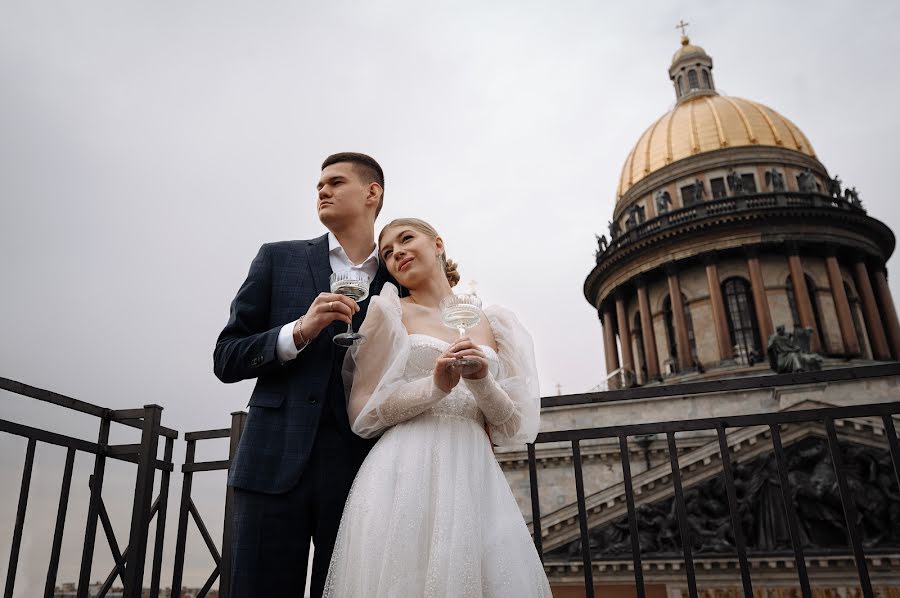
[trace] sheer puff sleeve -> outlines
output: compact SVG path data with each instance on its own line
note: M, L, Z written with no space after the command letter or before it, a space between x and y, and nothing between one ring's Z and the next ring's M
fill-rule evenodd
M353 432L366 439L380 435L385 429L421 414L444 398L447 394L435 387L431 373L412 380L404 377L410 351L409 337L401 319L401 305L396 287L387 282L379 295L371 298L366 317L359 331L368 338L364 344L352 347L346 353L342 373L347 399L348 416Z
M533 442L538 432L540 415L540 393L532 338L513 313L503 307L492 306L484 309L498 344L500 366L496 380L491 374L480 380L463 379L485 416L493 443L499 446L514 446Z

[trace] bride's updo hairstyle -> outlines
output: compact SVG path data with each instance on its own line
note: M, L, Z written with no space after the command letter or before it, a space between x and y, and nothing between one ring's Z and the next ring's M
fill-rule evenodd
M389 222L382 230L379 236L379 246L386 231L391 228L400 227L410 228L424 234L433 239L439 236L438 232L429 224L421 219L413 218L401 218ZM440 260L446 277L451 287L455 286L460 280L457 263L447 258L445 252L440 254Z

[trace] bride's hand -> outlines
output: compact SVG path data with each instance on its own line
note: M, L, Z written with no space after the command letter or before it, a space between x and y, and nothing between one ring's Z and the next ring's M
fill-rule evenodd
M471 373L461 376L467 379L482 379L488 374L489 368L487 358L479 346L473 343L471 339L467 337L463 337L458 340L448 349L448 353L452 353L455 358L468 358L479 362L481 366L479 369Z
M459 372L450 365L457 360L455 354L451 351L452 347L438 357L436 364L433 379L436 386L445 393L450 393L455 386L459 383L460 377Z

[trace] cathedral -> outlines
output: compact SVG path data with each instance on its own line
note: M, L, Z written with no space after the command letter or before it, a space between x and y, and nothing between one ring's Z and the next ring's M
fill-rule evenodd
M856 188L831 175L806 135L785 115L752 100L718 94L710 55L684 35L668 69L677 103L647 128L625 159L607 232L597 237L596 264L584 282L584 297L595 307L603 329L607 390L647 388L646 398L547 405L542 410L542 432L896 401L896 375L752 390L683 395L649 392L683 383L740 379L773 374L777 366L772 346L788 338L814 369L831 370L900 360L900 325L887 282L886 263L896 244L891 229L868 213ZM783 427L784 455L790 465L801 537L806 549L823 557L810 560L809 574L814 596L856 595L859 583L841 523L843 517L821 425L812 422ZM757 597L800 596L772 453L772 435L765 425L727 429L727 439ZM713 430L680 434L677 449L701 596L742 596L722 474L719 440ZM855 493L861 498L860 524L867 547L883 555L870 564L878 595L900 595L900 496L886 447L882 419L857 419L838 430ZM666 437L651 434L627 439L648 597L687 597ZM635 596L620 442L601 439L582 442L580 455L596 596ZM585 596L581 538L570 442L548 442L535 445L544 563L556 597ZM529 525L533 525L527 452L497 448L497 455Z

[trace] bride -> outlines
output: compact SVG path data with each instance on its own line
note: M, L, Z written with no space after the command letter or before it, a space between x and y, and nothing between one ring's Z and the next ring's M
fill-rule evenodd
M455 264L445 256L443 241L429 224L417 219L399 219L385 226L379 238L380 257L393 277L410 293L401 299L395 286L386 283L380 295L373 297L361 330L368 342L349 351L344 366L345 386L350 389L347 408L354 433L366 438L381 436L357 474L344 509L323 595L334 598L551 597L548 581L512 492L491 450L491 445L521 445L534 440L539 427L539 393L531 337L509 310L489 306L480 323L459 340L441 321L438 303L460 279ZM476 372L461 377L450 365L459 357L471 357L482 364Z

